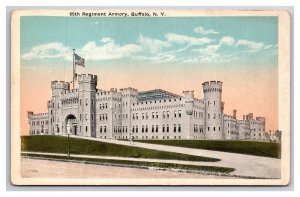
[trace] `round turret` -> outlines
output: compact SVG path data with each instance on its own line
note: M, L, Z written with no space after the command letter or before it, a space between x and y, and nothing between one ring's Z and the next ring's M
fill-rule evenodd
M223 137L223 129L222 125L223 120L222 103L222 82L218 81L212 81L208 82L202 83L204 95L205 109L205 121L205 138L208 139L222 139Z

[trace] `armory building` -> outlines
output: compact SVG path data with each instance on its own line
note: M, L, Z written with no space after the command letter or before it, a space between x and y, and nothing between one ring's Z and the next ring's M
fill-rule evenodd
M203 87L204 99L198 99L194 97L194 91L183 91L182 95L178 95L164 90L158 89L140 92L136 89L130 87L118 90L113 88L109 91L105 91L97 88L97 75L78 75L78 89L70 89L70 83L62 81L51 81L52 96L51 100L47 102L48 112L35 114L32 112L28 112L28 120L31 135L66 135L69 127L71 134L75 135L99 138L114 139L127 139L131 138L138 139L208 139L249 140L263 140L265 128L265 117L259 117L254 118L252 113L243 116L243 120L236 119L236 109L231 116L223 114L224 106L224 102L222 102L222 82L218 81L203 82Z

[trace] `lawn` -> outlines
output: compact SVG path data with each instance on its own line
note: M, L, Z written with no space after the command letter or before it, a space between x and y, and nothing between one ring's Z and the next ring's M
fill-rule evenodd
M89 140L83 139L74 138L70 138L70 153L73 154L99 155L106 156L131 157L138 158L166 159L175 160L200 161L214 162L219 161L219 159L206 157L196 156L186 154L174 153L165 151L161 151L129 146L121 145ZM50 136L45 135L41 136L21 136L21 150L24 151L39 152L62 153L67 153L68 147L67 137L61 136Z
M200 149L204 149L211 150L228 152L246 154L260 156L276 158L280 158L281 156L280 152L281 148L280 143L263 142L249 141L231 141L209 140L139 140L139 142L166 145L184 147Z
M170 163L145 162L141 161L120 160L102 159L83 158L73 157L68 158L67 156L56 156L42 155L26 154L22 154L23 156L36 157L43 157L57 159L62 160L75 161L79 161L89 163L97 163L109 165L111 164L115 164L127 166L149 167L153 167L167 169L177 169L186 170L201 171L219 173L223 173L227 174L234 171L234 168L221 167L213 166L205 166L189 165Z

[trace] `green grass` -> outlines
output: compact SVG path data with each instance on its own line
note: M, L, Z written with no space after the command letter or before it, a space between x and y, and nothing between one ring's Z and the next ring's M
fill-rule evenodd
M206 157L196 156L185 154L175 153L148 149L108 143L75 138L70 138L70 150L71 154L99 155L106 156L130 157L139 158L144 158L177 160L196 161L201 161L214 162L219 161L219 159ZM67 137L59 136L21 136L21 151L41 152L62 153L67 153L68 146Z
M139 140L139 142L143 142L148 143L166 145L184 147L200 149L204 149L211 150L228 152L246 154L260 156L276 158L280 158L281 156L280 152L281 148L280 143L263 142L247 141L231 141L209 140Z
M101 159L83 158L72 157L68 158L67 156L53 156L45 155L25 154L21 154L24 156L29 156L38 157L49 158L62 159L74 161L93 162L97 162L103 164L117 164L133 166L144 167L152 167L168 169L176 169L189 170L202 171L218 173L223 173L227 174L234 171L236 169L232 168L223 167L211 166L207 166L187 165L181 164L167 163L147 162L138 161L122 160Z

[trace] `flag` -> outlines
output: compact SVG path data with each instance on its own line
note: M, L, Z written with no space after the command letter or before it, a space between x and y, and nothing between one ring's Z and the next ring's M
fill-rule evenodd
M85 59L76 54L74 54L75 56L75 65L79 65L85 67Z

